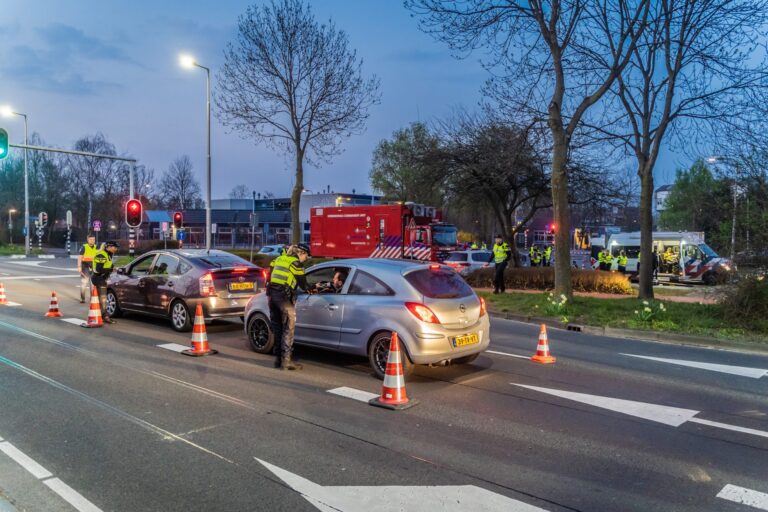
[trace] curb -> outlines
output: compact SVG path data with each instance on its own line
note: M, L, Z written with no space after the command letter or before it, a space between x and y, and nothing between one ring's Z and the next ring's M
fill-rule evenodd
M517 321L533 325L545 324L550 328L572 331L596 336L628 339L684 346L694 346L706 348L735 350L763 354L768 353L768 344L738 342L703 336L695 336L673 333L591 326L575 324L564 324L550 318L546 318L512 314L506 313L502 314L489 312L494 317Z

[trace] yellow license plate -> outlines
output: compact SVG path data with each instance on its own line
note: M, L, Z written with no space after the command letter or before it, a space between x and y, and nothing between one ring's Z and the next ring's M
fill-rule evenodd
M231 291L235 291L252 290L254 289L254 283L252 282L244 282L242 283L231 283L229 286Z
M454 346L457 347L465 346L479 343L479 336L476 334L469 334L467 335L459 336L454 339Z

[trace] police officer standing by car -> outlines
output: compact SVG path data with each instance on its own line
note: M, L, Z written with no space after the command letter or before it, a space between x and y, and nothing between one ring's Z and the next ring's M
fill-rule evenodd
M511 251L507 243L502 241L504 240L500 234L496 234L495 243L493 247L493 254L495 266L494 289L494 294L505 292L504 272L510 257Z
M98 250L96 243L96 239L94 235L88 234L86 238L87 243L81 246L77 261L77 269L80 274L80 303L84 303L86 296L86 290L89 286L92 274L93 262L94 257Z
M112 324L116 322L109 316L106 306L107 282L113 270L113 256L117 251L119 247L118 243L114 241L107 241L104 245L103 249L97 251L93 260L93 271L91 279L92 284L97 288L100 304L101 313L104 323Z
M290 246L287 251L276 258L271 264L272 268L270 282L267 288L267 293L272 329L274 337L274 349L276 357L274 367L286 370L301 370L303 366L292 361L294 335L296 320L296 313L295 306L297 285L304 290L308 290L303 264L310 256L310 249L305 243L294 246Z

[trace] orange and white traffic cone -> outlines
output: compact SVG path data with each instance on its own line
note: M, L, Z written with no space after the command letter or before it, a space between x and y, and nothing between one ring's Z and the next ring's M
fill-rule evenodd
M551 356L549 349L546 325L542 324L538 341L537 352L531 359L534 362L544 364L550 364L555 363L556 359L555 357Z
M92 286L87 322L81 325L82 327L91 328L99 328L103 327L103 321L102 317L98 291L96 287Z
M381 396L370 400L368 404L393 410L402 410L413 406L417 404L418 400L409 400L406 393L399 341L397 333L393 332L391 338L390 346L382 389Z
M203 356L216 354L218 351L210 348L208 342L203 313L202 305L198 304L196 308L191 344L191 349L180 352L185 355L198 357Z
M63 315L59 310L59 306L57 296L55 291L52 291L49 309L45 317L62 317Z
M5 288L3 283L0 283L0 305L4 305L8 302L6 297Z

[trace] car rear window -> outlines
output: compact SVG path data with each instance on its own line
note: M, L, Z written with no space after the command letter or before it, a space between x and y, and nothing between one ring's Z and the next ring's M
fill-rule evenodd
M208 266L215 268L220 268L238 266L252 266L249 262L244 259L234 255L229 254L225 255L209 255L199 258L199 261Z
M455 271L444 268L438 270L432 269L426 269L414 271L405 275L405 279L420 293L429 298L443 298L447 299L467 297L473 294L473 290Z
M473 261L478 262L487 263L492 261L493 255L490 251L483 251L481 252L473 252L472 257Z
M453 253L449 254L445 261L458 262L466 262L468 259L468 255L465 253Z

